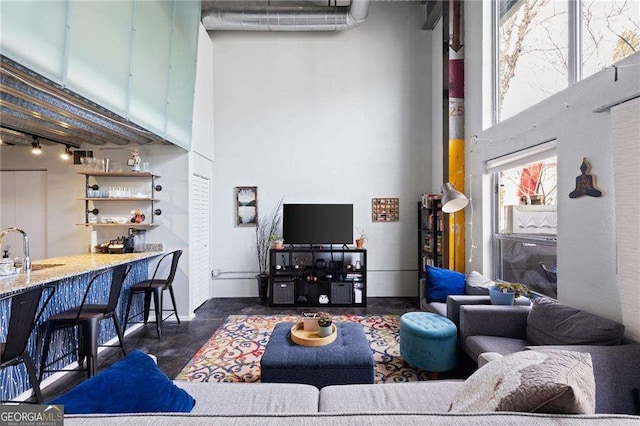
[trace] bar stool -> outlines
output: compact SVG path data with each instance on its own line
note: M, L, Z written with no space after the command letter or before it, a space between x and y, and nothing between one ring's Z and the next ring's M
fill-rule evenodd
M161 338L162 328L162 323L174 314L179 325L180 321L178 316L175 298L172 286L175 276L179 259L183 252L182 250L176 250L166 254L161 258L156 267L152 278L135 284L130 287L131 291L128 301L125 318L125 323L124 327L125 331L128 324L130 310L132 301L134 295L144 293L144 323L147 324L150 311L150 305L151 297L153 294L156 323L156 327L158 338ZM169 290L173 306L173 312L166 317L162 319L163 307L163 291ZM159 269L164 260L169 258L171 255L171 265L169 274L166 279L160 279L156 278ZM133 315L139 315L139 312Z
M0 369L24 363L35 395L38 403L43 403L43 398L40 387L40 381L37 376L34 363L27 349L28 341L35 325L39 320L55 291L54 286L40 286L17 294L4 297L0 300L11 299L11 310L5 343L0 343ZM50 290L38 313L38 306L45 288Z
M45 369L52 335L56 330L78 326L78 364L82 367L86 356L88 366L77 371L86 370L89 378L95 375L96 371L97 350L98 346L107 347L120 347L123 355L126 355L123 336L115 310L118 302L123 284L131 268L130 264L114 267L108 300L106 304L87 304L87 299L94 284L98 278L106 274L109 270L100 273L92 278L86 290L80 306L75 307L61 313L54 315L47 320L47 328L43 345L43 352L41 360L40 380L45 372L64 371L59 369ZM120 345L98 345L98 327L100 320L112 318Z

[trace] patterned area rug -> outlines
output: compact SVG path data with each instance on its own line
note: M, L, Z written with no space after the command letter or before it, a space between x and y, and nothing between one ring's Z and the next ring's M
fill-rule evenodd
M275 325L280 322L295 322L300 320L300 316L285 315L255 316L231 315L223 323L176 377L176 380L204 382L260 382L260 360ZM410 367L401 359L399 351L399 317L395 315L370 316L345 315L333 317L335 322L344 322L348 321L361 323L373 353L376 366L375 383L419 381L429 380L427 372Z

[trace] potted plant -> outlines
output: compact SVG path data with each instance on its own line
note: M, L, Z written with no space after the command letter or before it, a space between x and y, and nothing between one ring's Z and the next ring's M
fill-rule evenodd
M332 318L330 314L324 312L320 312L318 316L318 335L321 337L326 337L331 335L333 331L332 328Z
M260 301L266 301L268 292L269 278L268 268L269 252L272 242L272 236L277 236L277 229L281 221L281 212L283 200L282 198L270 218L266 216L256 222L256 252L259 270L259 274L256 275L258 286Z
M272 249L276 249L278 250L283 248L284 246L284 242L282 238L279 234L275 233L270 235L269 239L271 243L271 247Z
M355 228L358 233L359 233L359 237L355 240L356 244L357 249L362 249L364 246L364 244L367 239L364 228Z
M522 296L528 296L531 294L528 288L524 284L518 283L502 282L497 282L494 286L489 288L489 294L493 305L513 305L515 301L515 298Z

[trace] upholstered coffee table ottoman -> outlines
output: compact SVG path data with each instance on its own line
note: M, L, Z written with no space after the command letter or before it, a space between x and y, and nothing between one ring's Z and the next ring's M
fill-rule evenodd
M336 324L338 334L335 341L325 346L314 347L300 346L291 341L290 332L295 323L281 323L277 324L268 342L261 360L261 381L266 382L310 384L319 388L331 385L346 384L369 384L374 383L375 366L373 355L361 324L345 322Z

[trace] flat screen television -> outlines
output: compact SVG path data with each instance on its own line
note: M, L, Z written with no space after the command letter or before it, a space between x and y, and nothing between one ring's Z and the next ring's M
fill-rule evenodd
M283 204L283 238L286 244L353 244L353 204Z

